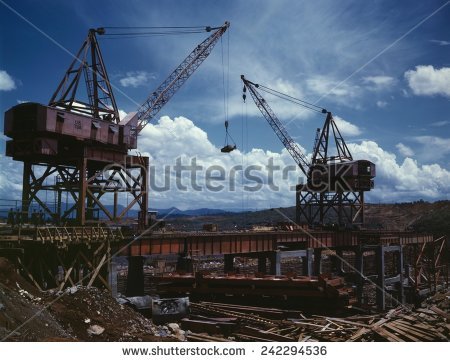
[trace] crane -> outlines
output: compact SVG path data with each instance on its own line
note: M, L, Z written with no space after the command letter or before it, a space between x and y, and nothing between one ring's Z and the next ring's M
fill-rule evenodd
M375 166L370 160L354 160L348 147L339 130L331 112L323 108L308 102L293 97L253 82L241 75L241 79L244 85L243 92L244 102L248 88L253 100L278 137L306 177L306 183L297 185L297 221L301 221L301 216L305 217L308 224L324 223L327 212L333 210L337 215L340 223L354 224L358 221L363 222L364 192L374 188ZM322 130L317 129L311 161L305 156L298 145L292 138L262 95L258 92L258 88L267 92L293 102L303 107L316 112L326 114L326 118ZM330 138L332 134L337 155L329 155ZM350 214L347 212L350 207Z
M139 206L139 224L144 227L148 210L148 171L149 159L140 155L129 154L128 150L137 148L137 136L173 96L209 55L222 36L231 25L226 21L222 26L180 30L181 27L159 30L157 35L205 32L212 33L196 47L160 85L137 110L121 120L110 82L97 37L105 34L118 36L126 34L109 32L110 28L89 29L88 34L47 105L31 102L16 105L5 112L4 134L11 139L7 141L6 155L24 163L22 202L22 212L26 215L30 213L32 203L44 211L49 219L56 223L73 222L80 226L97 221L100 210L113 223L124 221L134 204ZM126 205L119 210L118 193L127 193ZM53 192L56 206L52 209L46 202L48 191ZM101 198L108 194L113 198L113 211ZM84 77L86 88L84 92L79 91ZM66 196L66 202L62 202L63 192ZM68 209L63 211L64 203Z

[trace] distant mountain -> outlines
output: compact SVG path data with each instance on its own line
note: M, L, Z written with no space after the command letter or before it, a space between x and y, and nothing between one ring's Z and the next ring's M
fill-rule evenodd
M232 212L221 209L215 209L203 208L197 209L181 210L177 208L173 207L166 209L151 209L158 212L158 217L162 217L166 216L169 217L192 216L201 216L216 215L231 214Z

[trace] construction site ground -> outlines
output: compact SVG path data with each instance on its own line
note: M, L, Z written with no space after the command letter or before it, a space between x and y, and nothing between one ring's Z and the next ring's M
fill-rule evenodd
M107 290L83 287L72 287L61 292L53 291L41 292L19 275L12 264L6 259L0 257L0 339L4 341L204 341L265 341L286 342L309 341L448 341L450 337L449 313L450 309L450 292L440 292L424 301L420 306L414 308L410 306L394 308L384 313L372 314L348 313L342 317L308 314L301 311L245 306L204 302L191 303L190 314L176 323L169 323L159 326L130 307L118 303Z

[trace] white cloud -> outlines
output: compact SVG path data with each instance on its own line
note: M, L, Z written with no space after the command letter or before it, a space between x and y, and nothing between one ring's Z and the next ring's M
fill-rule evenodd
M15 89L16 87L15 81L13 79L6 71L2 70L0 70L0 91L9 91Z
M232 191L227 189L222 192L194 192L191 187L186 191L177 191L174 186L170 192L153 192L150 196L156 206L160 205L169 206L175 205L188 208L192 205L203 206L240 207L245 198L251 207L262 208L275 205L286 206L294 204L295 194L289 187L298 183L298 177L302 175L285 148L278 152L258 149L254 149L244 152L237 150L229 154L221 154L219 148L210 142L206 133L185 117L178 117L173 120L163 116L158 123L144 129L138 142L140 150L148 152L152 158L151 163L157 167L155 174L158 186L164 183L164 165L173 165L177 157L181 157L185 160L183 164L188 164L191 157L196 157L197 164L206 168L213 165L220 166L227 171L225 185L229 183L229 170L234 166L259 166L264 170L269 158L273 158L274 164L282 168L293 166L288 178L284 179L276 172L273 179L280 190L272 191L267 184L267 178L264 172L254 172L263 179L264 186L257 192L244 192L240 173L235 174L236 190ZM348 143L354 159L369 159L377 164L376 188L366 194L369 201L386 201L393 202L423 199L442 199L450 196L450 172L436 164L420 164L408 156L400 163L394 154L386 151L373 141L364 141L358 144ZM199 184L205 179L199 176ZM171 147L160 147L161 143ZM182 181L187 184L187 178ZM175 177L171 182L175 184Z
M432 123L431 122L431 126L436 127L442 127L448 125L450 125L450 121L440 121Z
M155 78L154 74L144 71L131 71L126 73L126 77L120 79L120 84L124 87L133 87L135 88L141 86L148 86L148 84L149 80L154 79L156 79Z
M450 41L440 40L431 40L429 41L437 44L441 46L446 46L450 45Z
M295 192L291 187L297 184L302 174L287 151L281 148L277 152L259 149L252 149L246 152L239 150L226 154L220 152L220 147L213 144L206 133L186 117L178 117L174 119L164 116L155 124L148 124L140 134L138 142L139 150L150 157L151 173L150 178L153 185L149 198L151 207L158 208L174 206L184 209L201 207L236 208L267 208L277 206L290 206L295 204ZM365 194L368 202L382 201L393 202L416 200L422 198L430 200L450 198L450 172L436 163L420 164L409 156L400 163L395 154L385 151L374 141L364 141L358 144L347 143L355 159L369 159L377 165L377 175L375 181L375 189ZM0 155L0 198L19 199L21 191L22 164ZM174 167L179 157L183 166L189 166L195 157L195 164L203 169L196 174L196 180L191 180L189 172L181 172L178 179ZM217 170L223 170L223 175L218 171L213 176L223 176L222 180L209 181L211 186L222 186L223 190L216 192L210 189L205 189L206 182L205 171L214 166ZM268 183L268 173L267 168L270 158L275 166L282 170L274 170L272 186L279 188L274 191ZM258 181L243 177L239 167L255 167L251 173ZM156 188L162 188L168 180L170 187L168 191L160 191ZM244 186L261 187L256 191L244 190ZM202 191L196 191L193 186L194 181L201 187ZM177 182L186 187L185 191L177 188ZM168 166L170 177L166 178L165 170ZM285 178L281 171L289 168ZM439 140L440 145L446 141Z
M21 100L17 99L17 103L20 104L27 103L30 101L25 100Z
M446 67L436 69L431 65L418 65L415 70L407 70L404 75L407 81L409 86L415 95L427 95L425 96L440 95L450 97L450 68Z
M13 161L12 158L6 157L0 154L0 198L10 200L18 200L21 198L22 184L22 172L23 166L22 162Z
M400 154L406 157L410 157L414 156L414 152L411 148L407 146L402 143L398 143L396 146L396 147Z
M363 77L363 83L367 84L367 87L372 90L379 90L388 88L394 84L395 84L395 80L393 77L387 76L366 76L368 77Z
M432 151L432 154L437 155L443 155L449 153L450 153L450 139L448 138L444 138L433 136L418 136L413 139L425 146Z
M138 143L140 150L148 152L152 156L151 164L156 165L158 172L155 173L158 185L163 185L163 165L173 165L177 157L183 157L185 164L189 164L189 159L196 156L196 163L206 168L213 165L220 166L228 172L235 165L255 165L264 168L271 156L274 160L274 164L282 168L295 165L291 157L284 148L279 152L257 149L244 152L237 150L229 154L221 154L219 148L211 143L206 133L185 117L178 117L173 120L163 116L157 124L147 126L142 132ZM395 154L386 151L373 141L364 141L358 144L348 144L355 159L369 159L376 163L377 167L376 189L366 194L370 201L397 201L446 198L450 195L450 172L436 164L419 165L417 161L408 157L401 163L397 161ZM176 204L182 207L189 207L193 204L198 205L210 205L232 207L240 207L243 199L247 200L253 207L260 208L276 205L288 206L294 204L295 194L289 187L297 182L301 173L296 166L285 180L278 173L274 175L275 184L281 189L275 193L266 184L257 192L243 192L240 173L236 175L236 191L232 192L228 190L219 193L205 192L184 192L176 191L163 193L153 192L151 196L155 203ZM264 172L254 172L258 175L266 182ZM171 147L160 147L161 143ZM226 184L229 180L227 172ZM205 181L199 176L199 181Z
M345 120L338 116L333 116L333 117L338 128L343 136L356 136L361 134L362 133L358 126L355 125Z
M385 108L388 104L388 102L379 100L379 101L376 102L376 105L380 108Z
M348 83L344 83L338 86L339 82L333 79L323 76L316 76L310 78L306 80L306 84L309 90L313 92L318 95L322 96L326 94L339 97L355 97L359 95L360 91L359 87Z
M437 164L431 164L419 165L417 161L410 158L406 157L402 163L397 162L395 154L385 151L376 143L372 141L364 141L359 144L350 144L349 147L355 159L366 159L370 160L376 164L376 168L375 189L365 195L371 200L386 201L386 202L416 200L421 198L434 200L439 199L447 199L450 195L450 172Z

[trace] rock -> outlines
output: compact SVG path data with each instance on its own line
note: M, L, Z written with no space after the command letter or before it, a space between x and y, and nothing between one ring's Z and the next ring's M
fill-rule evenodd
M175 334L175 336L178 340L183 341L187 340L186 339L186 332L183 330L179 329Z
M84 321L84 323L88 324L92 321L88 318L86 318Z
M91 325L87 330L88 334L91 335L101 335L105 330L106 329L98 325Z
M176 323L169 323L167 326L169 330L173 333L177 333L180 329L179 325Z
M5 310L6 309L4 305L0 303L0 311Z
M75 294L78 290L77 286L74 286L70 288L69 289L70 294Z

